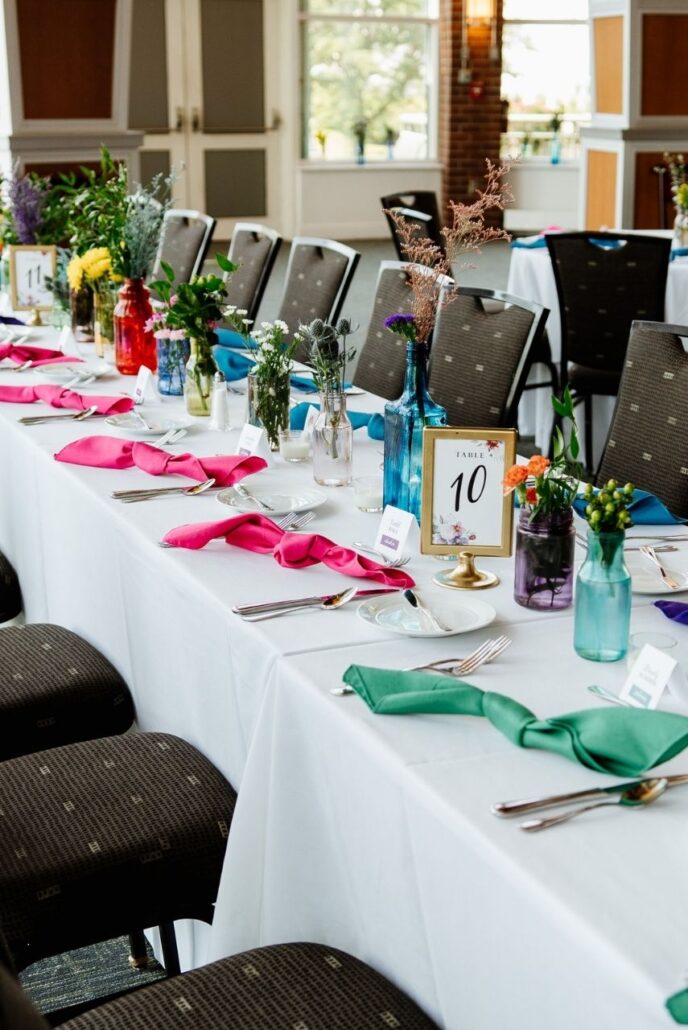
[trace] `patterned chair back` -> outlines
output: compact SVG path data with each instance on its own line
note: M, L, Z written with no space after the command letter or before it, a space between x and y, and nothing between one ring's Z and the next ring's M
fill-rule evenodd
M446 408L449 425L465 427L509 427L517 425L517 409L531 362L531 352L542 336L549 310L537 304L498 291L461 287L456 296L440 307L433 336L428 381L429 391L434 400Z
M176 282L189 282L194 275L200 274L211 240L216 223L214 218L194 210L169 209L164 216L162 237L153 273L153 279L161 278L161 261L167 262L173 268Z
M291 334L297 331L299 324L306 324L317 318L334 323L338 319L356 267L360 257L359 253L346 245L330 240L307 237L295 237L292 243L283 295L277 317L286 323ZM306 362L309 357L306 347L301 344L295 352L296 360Z
M622 482L631 481L639 488L657 495L675 516L688 519L688 420L686 416L686 399L688 395L688 327L652 322L636 321L632 326L615 411L596 478L597 486L612 478Z
M431 216L415 209L400 207L393 207L384 209L392 236L395 247L400 260L409 260L405 253L400 233L397 225L394 216L402 216L405 222L414 228L414 238L419 239L428 239L439 247L441 254L445 253L444 244L442 238L437 239L433 229Z
M282 242L282 237L277 231L257 223L246 223L238 222L235 226L228 254L229 259L240 267L226 279L228 298L227 303L246 310L248 319L255 320L267 283Z
M664 318L666 283L670 254L670 240L652 236L585 231L576 233L547 233L546 240L553 266L560 308L562 347L562 378L566 381L566 363L571 362L589 368L620 373L623 365L631 323L634 319L660 321Z
M422 213L429 217L428 234L437 245L444 249L443 239L440 232L442 224L437 196L434 191L420 190L392 194L381 197L381 204L384 211L394 208L405 208ZM399 259L405 261L405 256L400 252L394 232L393 237Z
M407 272L408 262L386 261L380 265L372 313L365 341L360 351L357 365L353 380L355 385L373 394L392 400L398 398L402 394L406 367L406 344L404 339L392 335L384 326L384 319L395 313L411 314L412 296Z

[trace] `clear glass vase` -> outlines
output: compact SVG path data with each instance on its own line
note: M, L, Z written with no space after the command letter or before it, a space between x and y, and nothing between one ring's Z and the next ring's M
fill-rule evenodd
M674 243L676 247L684 248L688 247L688 209L677 206L674 224Z
M624 532L596 533L589 529L587 557L579 572L576 585L574 632L574 647L579 656L593 661L612 662L624 658L628 648L631 602L631 577L624 560Z
M289 374L268 378L253 370L247 375L247 423L265 428L266 436L271 450L275 451L279 449L279 438L280 430L289 429L290 383Z
M71 326L75 339L79 342L94 342L94 294L92 288L85 285L77 290L70 290L70 302Z
M352 472L353 430L346 411L346 396L342 393L325 392L320 394L320 410L312 432L313 472L314 478L317 483L328 486L343 486L351 484Z
M575 535L572 509L544 515L530 521L530 510L521 507L516 534L514 598L519 605L540 611L560 611L572 605Z
M96 355L101 358L112 356L114 345L114 329L113 318L117 295L117 287L110 282L99 284L94 293L94 332Z
M174 396L182 396L184 392L184 385L186 374L186 365L190 357L190 343L188 338L177 340L163 338L157 340L157 370L158 390L161 395Z
M136 375L143 364L155 373L157 364L156 341L152 331L145 328L147 322L152 316L152 310L149 290L142 279L126 279L118 293L118 298L113 315L113 320L115 343L115 361L118 371L125 375Z
M209 416L210 414L214 375L217 369L212 353L210 342L206 339L192 338L188 341L190 345L190 357L186 364L183 391L187 412L192 415L199 416Z
M412 513L420 522L422 487L422 463L423 429L427 427L439 427L447 424L446 409L432 401L427 389L427 348L424 344L408 342L407 347L407 364L404 390L398 401L390 402L385 405L384 424L384 503Z

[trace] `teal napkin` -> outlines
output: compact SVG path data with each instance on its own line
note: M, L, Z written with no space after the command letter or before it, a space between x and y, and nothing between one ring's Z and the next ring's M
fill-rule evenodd
M544 236L538 236L534 237L526 237L513 239L511 243L511 248L518 249L539 249L546 248L547 244Z
M242 335L234 330L223 328L218 328L214 331L217 338L218 346L243 350L247 348L246 340ZM251 344L255 345L254 340Z
M683 1025L688 1025L688 989L684 989L669 997L666 1003L666 1007L676 1023Z
M376 714L401 714L424 713L484 716L513 743L521 747L549 750L597 771L623 777L635 777L675 756L688 745L688 718L669 712L631 708L596 708L570 713L541 721L527 708L513 699L498 693L486 692L454 678L427 672L403 672L352 665L346 671L344 679Z
M670 256L671 262L677 258L688 256L688 247L676 247L671 250Z
M361 412L346 412L354 430L367 426L369 437L376 440L384 440L384 420L381 415ZM307 415L308 408L312 406L319 411L320 405L303 402L292 409L290 415L290 428L296 430L303 429Z
M254 363L242 353L240 353L231 346L215 345L213 349L213 355L218 368L223 374L226 381L231 382L245 378ZM293 373L290 377L291 385L302 391L310 393L317 393L317 389L311 376L301 376Z
M664 525L685 523L687 520L673 515L660 499L648 492L636 488L631 502L628 506L628 510L635 525ZM579 515L583 516L587 502L579 495L574 502L573 507Z

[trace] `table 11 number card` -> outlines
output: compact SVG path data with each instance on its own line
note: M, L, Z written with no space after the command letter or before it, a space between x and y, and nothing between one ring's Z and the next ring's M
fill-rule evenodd
M513 501L511 497L504 497L502 481L516 458L516 430L440 428L423 430L423 487L421 529L421 552L446 555L469 551L471 555L505 556L511 553L512 541ZM442 585L472 588L494 584L478 578L472 587L445 573L442 577Z

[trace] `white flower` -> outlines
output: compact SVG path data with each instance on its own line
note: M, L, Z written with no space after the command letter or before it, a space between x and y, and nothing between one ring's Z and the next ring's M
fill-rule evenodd
M274 388L275 387L269 387L268 392L269 396L274 397L276 396L276 392Z
M275 320L275 327L285 333L289 331L288 325L282 320Z
M262 345L261 350L264 352L272 352L274 348L271 342L266 341L262 341Z
M240 309L236 308L236 314L240 316L246 316L248 312L247 313L247 309Z
M265 321L264 320L261 324L261 328L265 330L271 330L272 328L272 323Z
M247 325L245 326L250 326L252 322L253 321L247 318L242 318L242 324Z
M232 305L228 305L224 310L224 314L227 315L231 315L238 312L237 311L236 306Z

